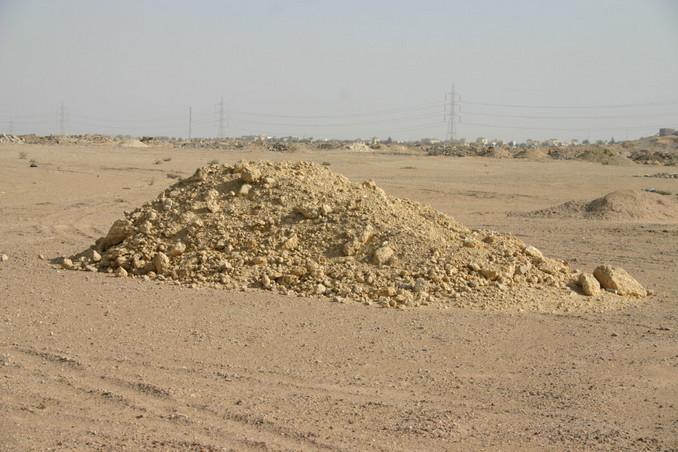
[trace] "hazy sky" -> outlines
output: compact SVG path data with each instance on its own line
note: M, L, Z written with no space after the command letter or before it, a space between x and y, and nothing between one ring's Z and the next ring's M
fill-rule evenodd
M224 99L224 135L234 137L252 134L330 138L447 138L451 84L457 91L455 137L515 139L629 139L656 134L659 127L678 127L678 0L481 0L477 1L391 0L114 0L0 0L0 132L51 134L60 132L63 102L65 133L188 136L190 107L193 137L214 137L219 133L220 99Z

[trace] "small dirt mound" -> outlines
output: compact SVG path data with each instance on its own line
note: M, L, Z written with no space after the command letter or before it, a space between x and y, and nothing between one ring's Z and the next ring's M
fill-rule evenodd
M571 297L579 275L564 262L544 257L540 251L507 234L470 229L434 209L409 200L390 197L371 180L358 185L314 162L237 162L234 166L215 165L199 169L193 176L177 183L149 202L114 223L109 232L90 249L66 261L63 267L172 281L192 287L206 285L237 289L258 288L287 294L328 297L336 301L358 301L396 307L436 304L477 307L488 309L555 309L568 309L578 302ZM556 300L550 305L542 304L544 299ZM595 305L599 309L605 305L598 300Z
M534 211L527 214L529 216L563 218L568 217L575 218L609 220L670 220L678 218L678 210L674 203L664 196L654 193L642 191L626 190L611 193L591 201L570 201L555 207Z
M519 159L536 160L543 160L549 157L547 153L541 148L528 148L530 149L525 149L517 152L514 157Z
M120 147L131 148L144 148L149 147L149 145L139 140L140 139L130 138L124 137L119 140L118 144Z

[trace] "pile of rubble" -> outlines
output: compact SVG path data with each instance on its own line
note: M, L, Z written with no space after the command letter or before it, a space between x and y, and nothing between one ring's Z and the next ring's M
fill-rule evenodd
M0 144L24 144L25 142L23 138L21 137L9 134L3 134L5 133L1 134L0 135Z
M90 249L63 262L63 267L172 281L192 287L217 286L233 289L256 288L297 295L328 297L336 301L357 301L395 307L440 304L483 307L489 309L509 309L517 305L535 303L534 289L542 296L548 291L571 296L579 286L580 272L571 269L567 262L550 259L510 234L470 229L434 209L409 200L390 197L371 180L357 184L321 165L305 162L283 162L253 161L203 167L192 176L168 188L154 200L125 215Z

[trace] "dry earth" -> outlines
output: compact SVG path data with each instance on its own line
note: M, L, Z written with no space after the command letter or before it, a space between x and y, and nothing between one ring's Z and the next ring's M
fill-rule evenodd
M435 157L333 151L304 153L244 152L205 149L131 148L107 146L76 146L0 145L0 254L8 255L0 266L0 450L612 450L678 450L678 290L676 286L678 251L678 222L661 218L595 220L506 215L554 207L573 200L592 200L616 191L651 187L667 192L678 193L678 179L641 179L648 167L603 165L584 162ZM174 183L168 174L186 177L212 160L230 164L242 159L322 161L354 182L372 179L389 194L430 205L470 227L510 233L554 257L589 272L602 262L622 266L655 294L636 306L600 313L499 312L453 308L418 307L399 310L250 290L192 289L160 282L60 270L57 258L78 253L106 234L112 223Z

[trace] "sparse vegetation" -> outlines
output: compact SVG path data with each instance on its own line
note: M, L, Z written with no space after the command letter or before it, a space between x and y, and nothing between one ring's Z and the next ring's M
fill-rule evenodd
M167 178L174 179L179 179L182 177L178 174L174 173L167 173Z
M19 152L19 159L25 159L23 160L27 159L27 152L23 151Z
M218 165L219 163L219 161L215 159L213 160L212 160L207 164L211 166L215 165Z
M331 162L327 161L324 161L320 164L327 167L331 166Z

